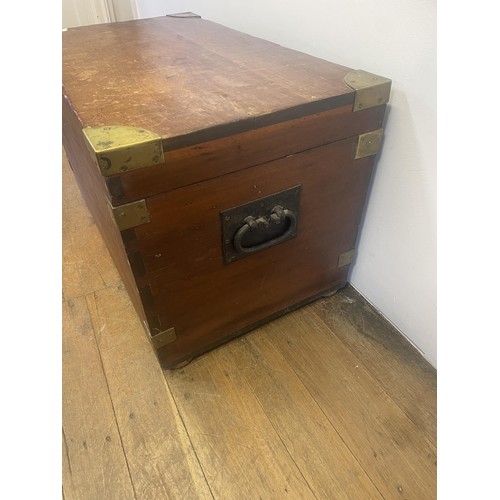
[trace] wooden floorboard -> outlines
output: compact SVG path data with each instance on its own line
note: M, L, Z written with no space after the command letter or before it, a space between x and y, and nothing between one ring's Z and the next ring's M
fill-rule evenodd
M436 371L404 337L393 327L352 287L348 286L338 294L318 301L313 305L313 309L334 334L338 338L354 353L363 360L363 364L377 380L386 392L427 436L432 442L436 442L437 412L437 394Z
M269 339L269 331L273 326L269 325L256 332L240 339L227 346L225 350L235 361L239 370L245 378L287 450L305 477L310 487L318 498L350 499L355 497L368 498L382 498L371 480L324 413L290 365Z
M385 498L391 498L399 493L412 498L433 498L436 490L436 447L395 403L366 368L362 357L357 356L338 339L314 313L312 306L294 312L285 319L276 320L267 333L270 342L283 354L349 448Z
M121 282L120 278L95 224L83 227L78 231L63 234L63 286L64 298L68 300L86 295L93 292Z
M355 290L348 288L268 324L201 357L179 371L162 371L91 217L80 196L67 162L63 162L63 414L62 459L63 497L67 499L159 498L276 499L286 498L353 499L378 498L436 499L436 372L407 341L373 310Z
M63 401L63 485L66 499L102 498L117 499L134 499L134 492L119 434L111 400L91 324L85 300L81 298L63 303L63 384L62 389Z
M63 298L69 300L80 297L111 285L121 283L120 277L95 223L80 193L67 159L63 151L62 190L62 208L63 212L62 225L62 257L63 261L62 276Z
M86 297L104 369L107 379L126 457L137 497L146 499L211 498L211 494L172 397L143 328L122 284L97 291Z
M238 362L227 349L220 349L193 362L186 368L176 371L166 372L166 378L179 407L190 436L215 498L219 499L234 498L270 498L277 499L287 497L301 499L315 498L306 480L282 442L239 369Z

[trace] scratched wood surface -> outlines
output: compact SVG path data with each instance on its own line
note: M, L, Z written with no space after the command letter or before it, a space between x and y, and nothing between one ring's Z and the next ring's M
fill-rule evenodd
M107 253L74 183L73 174L63 160L63 246L63 414L62 459L63 494L65 499L188 498L263 498L270 499L341 498L436 499L435 370L351 288L296 311L203 356L178 371L161 371L130 301Z
M206 140L228 135L222 131L226 125L243 130L255 129L257 121L262 125L308 114L353 103L354 92L342 81L350 69L239 32L209 21L196 18L184 19L163 17L67 29L62 35L63 78L65 94L77 110L84 126L128 125L145 128L159 134L170 147L180 144L174 140L187 134L198 136L201 130Z

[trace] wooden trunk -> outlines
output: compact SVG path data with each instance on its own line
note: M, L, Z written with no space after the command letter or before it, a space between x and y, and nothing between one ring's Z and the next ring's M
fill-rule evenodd
M223 27L190 14L70 29L63 33L63 142L77 182L100 229L132 301L164 366L172 367L258 325L344 285L354 256L358 229L375 158L382 138L382 126L391 80L327 62Z

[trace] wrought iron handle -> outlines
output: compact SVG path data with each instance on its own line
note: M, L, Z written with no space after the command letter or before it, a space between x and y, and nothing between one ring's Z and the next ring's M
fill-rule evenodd
M262 217L255 218L251 216L244 218L245 224L239 228L234 237L233 243L235 248L238 253L249 254L257 252L266 249L289 239L290 235L296 231L297 219L295 215L291 210L285 209L282 206L278 205L272 208L270 217ZM270 224L278 224L289 219L289 224L286 230L279 236L268 240L259 244L247 247L243 246L242 240L247 233L260 228L265 228L270 226Z

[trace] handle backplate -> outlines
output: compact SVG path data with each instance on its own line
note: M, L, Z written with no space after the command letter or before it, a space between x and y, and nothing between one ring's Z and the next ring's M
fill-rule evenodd
M227 264L262 251L291 239L297 235L300 203L301 184L285 190L224 211L220 213L222 236L222 246L224 263Z

